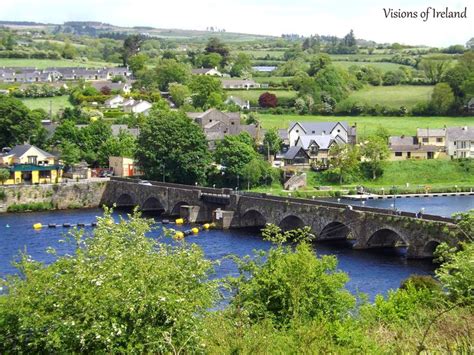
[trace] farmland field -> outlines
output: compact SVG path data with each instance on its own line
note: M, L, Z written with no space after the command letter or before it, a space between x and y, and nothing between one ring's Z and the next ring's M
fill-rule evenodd
M50 67L96 67L96 68L108 66L118 66L118 63L111 63L91 61L70 60L62 59L55 60L49 59L24 59L4 58L0 58L0 67L31 67L35 68L42 69Z
M21 101L31 110L40 108L46 110L44 111L49 112L50 108L50 102L53 114L57 113L61 109L68 107L72 107L72 106L68 99L68 96L55 96L57 97L39 98L22 98Z
M430 100L433 90L433 86L398 85L396 86L368 86L358 91L354 91L349 97L349 100L362 103L373 105L377 104L389 107L398 107L403 106L410 108L421 102L426 102Z
M416 128L442 128L445 126L457 126L474 125L474 117L394 117L372 116L317 116L287 115L259 114L260 120L264 129L275 128L288 128L289 122L301 121L299 122L310 121L320 122L327 121L347 121L350 125L357 124L357 131L359 136L365 136L371 134L381 125L388 130L391 135L416 135Z
M399 69L400 67L411 68L413 67L394 63L382 62L376 62L354 61L335 61L332 63L336 66L342 67L347 69L348 68L353 65L358 66L367 66L369 65L379 69L383 72L389 71L393 71Z

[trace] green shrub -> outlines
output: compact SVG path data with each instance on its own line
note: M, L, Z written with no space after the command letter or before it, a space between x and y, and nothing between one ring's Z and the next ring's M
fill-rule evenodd
M30 203L18 204L15 203L7 207L7 212L22 212L43 211L51 210L55 209L51 201L47 202L34 202Z

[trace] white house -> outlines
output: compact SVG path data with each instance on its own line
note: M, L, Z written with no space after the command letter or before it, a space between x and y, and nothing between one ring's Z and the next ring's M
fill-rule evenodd
M349 127L348 123L344 121L339 122L292 122L289 127L288 134L290 147L296 145L299 138L306 135L319 136L329 136L334 139L338 136L343 142L354 144L356 139L356 127Z
M110 108L116 108L121 107L124 103L125 100L121 95L117 95L108 99L104 102L105 107Z
M446 131L446 143L447 153L450 157L454 159L463 158L474 158L474 126L465 126L461 127L448 127Z
M192 69L192 74L197 75L202 75L217 76L222 77L222 73L221 73L216 69L218 68L198 68L196 69Z
M222 79L222 85L224 89L243 89L260 88L260 84L255 82L254 80L248 79Z
M132 103L123 106L124 108L124 112L133 113L140 113L147 114L147 112L151 109L152 105L150 102L143 100L139 100L141 101L135 101Z

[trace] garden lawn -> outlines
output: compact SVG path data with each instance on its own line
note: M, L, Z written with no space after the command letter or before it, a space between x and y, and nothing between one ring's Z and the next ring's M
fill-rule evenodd
M339 121L347 121L350 125L357 124L357 133L359 137L367 136L372 133L380 126L386 128L391 135L416 135L416 128L442 128L445 126L457 126L474 125L474 117L395 117L373 116L322 116L298 115L294 114L290 115L260 114L259 118L264 129L277 128L288 129L289 123L297 121L303 122L310 121L318 122Z
M43 98L24 98L20 99L30 110L37 109L43 109L49 113L50 107L50 101L52 108L52 113L55 114L60 110L68 107L72 107L72 106L68 99L67 95L59 96Z
M425 103L430 100L434 86L396 85L398 86L368 86L360 90L354 92L349 96L349 100L360 103L372 105L372 106L376 104L391 107L399 107L404 106L408 108L411 108L419 103Z
M98 68L107 66L110 67L114 67L120 65L117 63L112 63L92 61L69 60L63 59L54 60L50 59L26 59L4 58L0 58L0 67L31 67L35 68L42 69L50 67L93 67Z

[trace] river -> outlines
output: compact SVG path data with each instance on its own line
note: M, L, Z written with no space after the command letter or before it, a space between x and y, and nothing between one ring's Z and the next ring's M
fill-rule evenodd
M90 209L86 210L78 210L28 213L22 214L0 214L0 277L18 272L11 263L18 255L19 251L26 251L33 259L48 263L54 261L54 257L46 252L47 247L54 247L60 255L73 252L73 246L63 242L67 229L62 227L54 228L44 228L37 231L33 230L32 225L39 222L45 225L52 223L58 224L69 223L73 224L94 222L103 212L99 209ZM354 250L347 246L332 244L320 243L315 245L315 249L318 254L332 254L338 257L340 269L348 273L350 280L347 287L350 291L367 293L371 300L378 293L386 294L389 289L397 288L402 280L413 274L434 274L434 265L429 261L406 260L403 255L395 255L372 251ZM262 240L258 232L254 232L235 230L224 231L220 230L211 230L188 237L188 241L199 245L209 259L222 261L216 271L218 277L237 273L236 267L230 260L222 258L232 253L241 256L250 255L255 249L269 250L270 243ZM154 231L149 237L157 237L160 231ZM114 212L114 217L118 218L120 212ZM190 226L184 226L180 229L186 229ZM91 226L85 228L91 231Z

